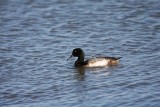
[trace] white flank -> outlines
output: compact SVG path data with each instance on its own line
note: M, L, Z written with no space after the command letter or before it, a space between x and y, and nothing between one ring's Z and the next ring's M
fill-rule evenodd
M103 58L94 58L96 59L92 59L90 60L88 65L86 66L89 67L103 67L108 66L109 60L107 60Z

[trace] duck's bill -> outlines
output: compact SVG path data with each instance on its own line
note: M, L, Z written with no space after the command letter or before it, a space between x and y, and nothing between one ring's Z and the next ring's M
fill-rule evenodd
M67 61L74 56L72 54L67 60Z

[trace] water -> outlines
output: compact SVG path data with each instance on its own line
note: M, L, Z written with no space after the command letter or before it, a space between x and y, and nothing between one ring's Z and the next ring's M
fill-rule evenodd
M160 0L46 0L0 0L0 82L0 106L3 107L108 107L160 107L160 94L160 45ZM73 65L76 58L74 58L67 62L66 60L70 55L73 49L78 47L82 48L85 52L87 58L95 56L122 56L119 66L109 67L111 68L76 69Z

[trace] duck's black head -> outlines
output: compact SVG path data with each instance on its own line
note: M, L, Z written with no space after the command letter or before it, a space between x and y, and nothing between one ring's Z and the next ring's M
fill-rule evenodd
M80 48L76 48L72 51L72 55L67 59L68 61L71 57L75 56L73 57L78 57L78 61L84 61L84 53L82 49Z
M85 56L84 55L83 50L80 48L76 48L72 51L72 55L75 57Z

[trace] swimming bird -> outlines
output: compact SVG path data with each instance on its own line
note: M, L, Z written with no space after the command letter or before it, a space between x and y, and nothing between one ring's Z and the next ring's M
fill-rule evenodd
M85 54L84 56L84 51L80 48L75 48L72 52L71 56L67 59L67 61L72 57L77 57L79 58L75 61L74 66L77 67L104 67L108 66L117 65L119 61L119 59L122 57L97 57L90 59L89 59L85 61L84 60Z

